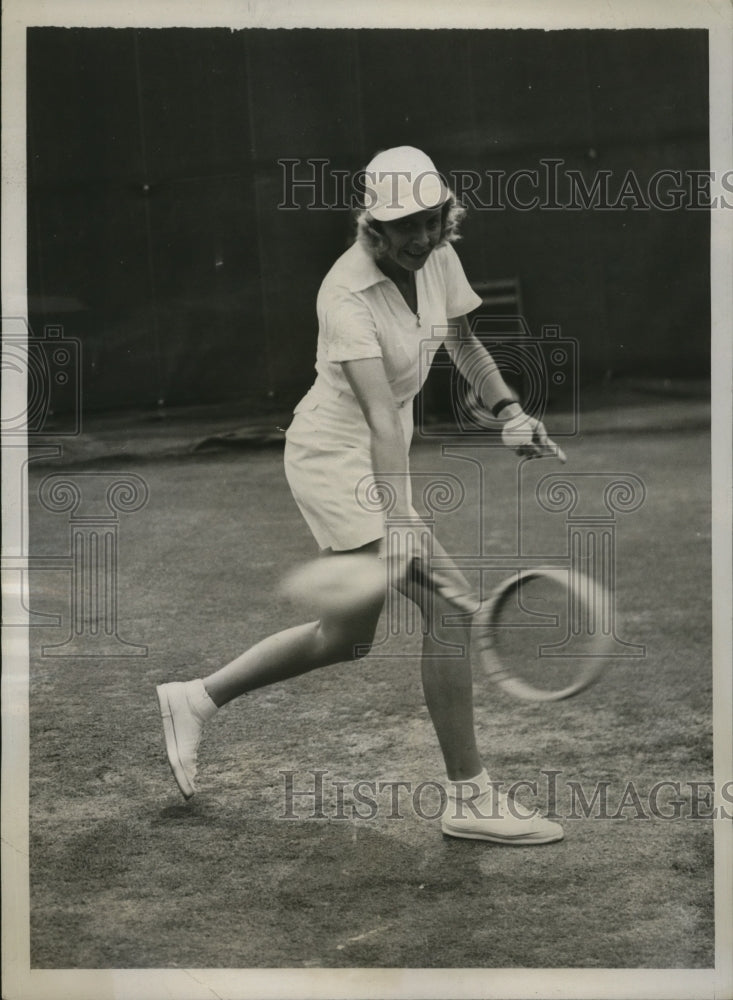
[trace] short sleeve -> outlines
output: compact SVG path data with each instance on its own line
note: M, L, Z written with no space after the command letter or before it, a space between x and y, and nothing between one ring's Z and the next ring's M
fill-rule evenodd
M441 256L443 265L446 295L446 316L451 319L464 315L474 310L482 303L482 299L472 289L467 279L460 260L452 246L448 243L442 250Z
M344 292L337 296L332 296L320 311L320 333L323 339L327 359L331 362L339 362L382 357L382 352L373 315L365 303L355 294Z

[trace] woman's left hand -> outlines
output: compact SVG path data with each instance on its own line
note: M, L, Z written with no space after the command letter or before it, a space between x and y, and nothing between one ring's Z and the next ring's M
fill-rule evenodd
M518 455L529 458L556 457L563 462L567 461L563 451L553 442L549 438L543 423L520 409L503 424L501 432L503 443L515 450Z

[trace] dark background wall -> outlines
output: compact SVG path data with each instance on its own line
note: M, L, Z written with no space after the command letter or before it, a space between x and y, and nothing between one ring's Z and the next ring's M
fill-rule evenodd
M311 382L316 332L315 297L321 278L350 238L348 210L283 210L283 159L328 158L331 170L358 170L379 148L406 143L426 148L442 171L539 169L542 158L557 158L591 182L600 170L611 171L613 198L629 169L643 186L657 170L708 170L707 32L686 30L582 31L478 31L145 29L141 30L36 28L28 31L29 303L33 330L55 323L82 342L85 407L103 409L240 400L249 409L290 404ZM525 315L534 334L551 322L580 343L580 378L587 384L607 375L706 376L709 365L709 219L705 210L520 210L508 207L471 211L459 249L469 278L521 277ZM295 200L304 207L313 195L301 189ZM337 196L329 183L325 201Z

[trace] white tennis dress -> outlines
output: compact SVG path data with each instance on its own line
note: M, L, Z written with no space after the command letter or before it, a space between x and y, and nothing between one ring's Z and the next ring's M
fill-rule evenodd
M417 275L417 316L412 312L394 283L378 268L370 253L357 241L335 263L322 283L316 303L319 325L315 383L295 409L294 418L286 434L285 473L294 497L319 546L337 551L357 548L384 535L384 516L368 487L373 483L369 427L341 367L342 361L381 357L399 411L408 448L413 434L412 401L427 377L430 361L447 335L448 322L476 308L482 301L471 288L454 249L448 244L433 251Z

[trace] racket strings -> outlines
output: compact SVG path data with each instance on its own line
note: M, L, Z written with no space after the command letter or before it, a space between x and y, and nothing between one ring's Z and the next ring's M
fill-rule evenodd
M576 694L597 679L603 667L604 637L596 631L582 649L574 640L597 622L604 600L596 583L581 574L549 569L521 571L500 585L489 600L485 601L475 616L472 637L474 658L487 676L515 696L529 700L557 700Z

